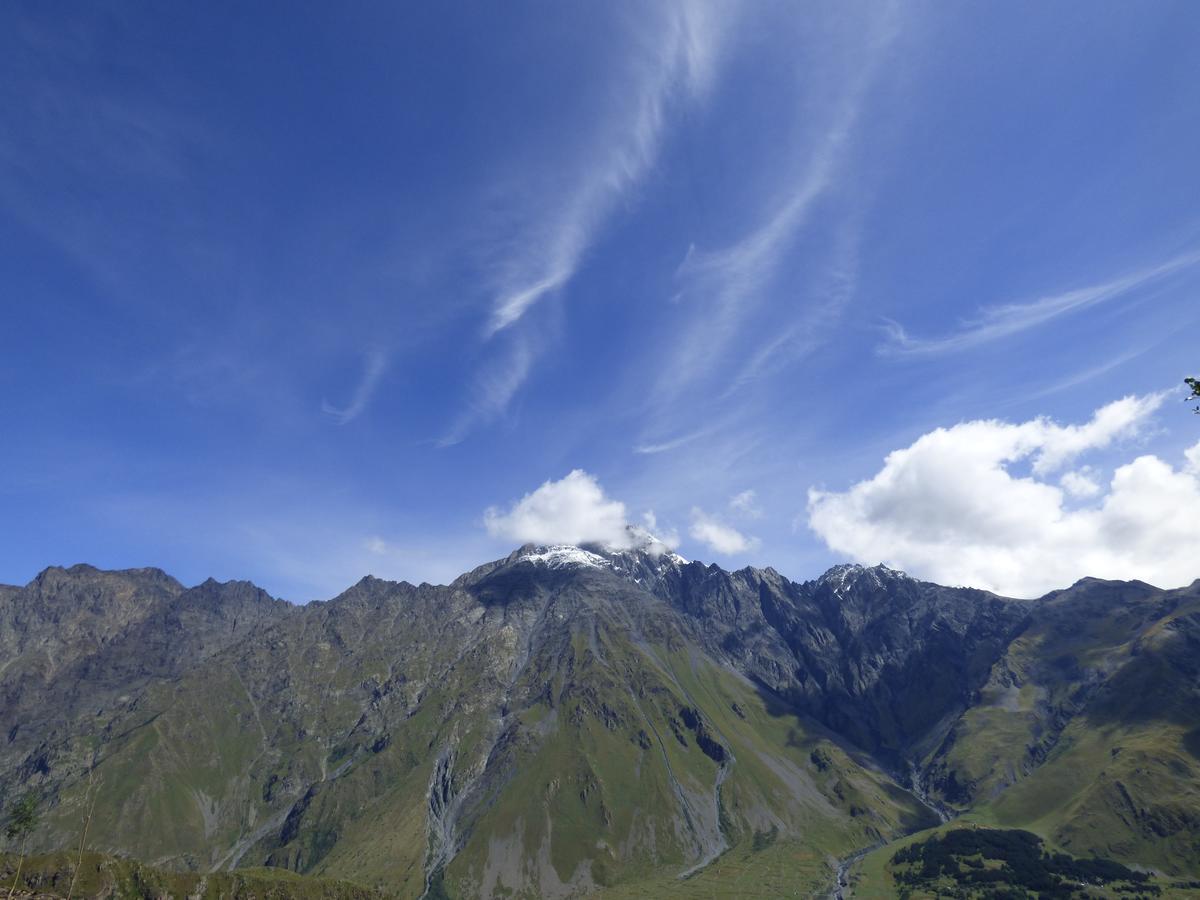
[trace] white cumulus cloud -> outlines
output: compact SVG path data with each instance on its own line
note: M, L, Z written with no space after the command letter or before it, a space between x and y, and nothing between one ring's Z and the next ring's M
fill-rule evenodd
M762 510L758 503L756 491L752 489L748 489L737 494L730 498L729 507L733 512L746 518L757 519L763 516Z
M1186 462L1179 468L1153 455L1144 455L1116 467L1107 485L1101 487L1092 476L1068 472L1058 484L1048 477L1081 455L1142 431L1164 395L1124 398L1097 411L1091 421L1081 426L1062 426L1043 418L1017 424L993 420L967 422L925 434L908 447L889 453L880 472L842 492L809 490L808 524L834 550L863 562L885 562L938 582L973 585L1016 596L1036 596L1088 576L1118 579L1141 579L1167 588L1189 583L1200 574L1194 544L1200 525L1200 443L1186 452ZM1079 509L1066 506L1069 493L1079 500L1095 486L1093 502ZM1028 462L1028 475L1019 471Z
M1080 470L1067 472L1060 478L1060 483L1064 490L1072 497L1083 499L1095 497L1102 493L1103 488L1095 479L1088 466Z
M490 535L524 543L551 544L599 543L618 548L628 548L635 542L635 530L629 528L625 505L619 501L608 498L594 476L580 469L575 469L559 481L547 481L534 491L525 495L505 513L493 506L484 513L484 523Z
M735 528L697 507L692 508L692 521L689 532L692 538L705 544L715 552L722 555L732 555L745 552L757 546L757 539L743 534Z

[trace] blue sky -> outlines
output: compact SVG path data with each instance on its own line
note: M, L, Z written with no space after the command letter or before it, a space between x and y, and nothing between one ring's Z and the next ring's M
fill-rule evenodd
M1190 2L1130 4L501 4L470 9L370 4L335 9L293 4L8 4L0 14L0 449L0 581L23 584L47 564L159 565L184 580L248 578L291 600L329 597L364 574L438 582L512 549L545 482L589 489L563 495L585 519L593 501L676 541L682 554L731 566L765 563L801 579L847 558L890 563L922 575L1028 593L1081 573L1182 581L1183 537L1196 527L1200 423L1182 404L1181 378L1197 372L1200 274L1200 8ZM905 469L938 441L958 442L942 462ZM1139 522L1170 523L1139 550Z

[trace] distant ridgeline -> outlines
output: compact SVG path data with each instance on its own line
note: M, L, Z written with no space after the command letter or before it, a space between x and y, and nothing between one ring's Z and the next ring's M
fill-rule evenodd
M1034 601L921 582L884 567L838 566L812 582L792 582L770 568L727 571L666 553L529 545L440 587L366 578L331 601L294 607L243 581L186 587L158 569L49 568L26 587L0 587L0 830L26 800L36 806L35 824L6 845L8 865L22 853L72 855L28 869L47 894L60 889L80 845L96 855L91 875L117 883L244 886L270 882L271 897L299 893L297 876L328 879L305 887L314 897L381 891L395 897L564 896L647 897L683 890L705 896L812 896L849 887L865 848L879 847L881 878L896 848L886 845L957 817L1036 833L968 830L896 856L897 884L918 897L926 884L1058 896L1084 880L1127 895L1200 878L1200 583L1175 590L1088 579Z

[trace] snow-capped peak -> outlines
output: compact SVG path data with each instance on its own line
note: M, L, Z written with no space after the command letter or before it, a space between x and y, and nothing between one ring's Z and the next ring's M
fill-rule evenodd
M654 560L671 562L677 565L686 565L689 561L674 551L675 541L671 536L664 540L642 527L634 525L627 525L626 530L629 538L630 546L622 549L628 553L644 554ZM613 553L618 553L623 551L614 548L606 548Z
M572 544L527 545L516 552L512 561L554 569L576 568L607 569L641 583L646 578L656 579L670 569L688 565L688 560L657 539L643 541L632 549L593 544L581 546Z
M830 567L817 581L830 585L835 593L839 593L846 588L848 582L857 582L865 578L876 588L881 587L885 578L896 579L894 578L908 579L907 574L901 571L892 569L885 565L881 564L872 567L868 567L858 564L841 564Z
M608 567L612 564L603 556L573 545L536 546L520 556L517 561L546 566L553 569L575 566L598 568Z

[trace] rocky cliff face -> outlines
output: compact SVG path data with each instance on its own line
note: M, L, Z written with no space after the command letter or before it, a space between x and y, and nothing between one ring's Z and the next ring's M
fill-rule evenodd
M806 713L897 767L942 722L964 711L1013 636L1027 624L1032 604L974 590L946 588L917 581L885 567L838 566L814 582L792 583L772 570L744 569L734 573L695 564L678 568L658 584L656 591L689 615L710 648Z
M887 568L837 567L813 582L793 583L770 569L729 572L664 553L526 547L440 587L365 579L329 602L293 608L242 582L185 588L159 570L49 569L23 589L0 589L0 786L7 798L35 789L47 814L34 842L44 850L67 844L92 803L94 848L178 868L205 870L263 864L390 885L406 896L472 896L510 890L553 896L695 871L729 849L791 841L822 861L937 821L929 803L967 807L992 802L1017 819L1029 804L1002 804L1058 762L1072 727L1092 734L1118 722L1124 743L1113 759L1138 757L1128 736L1157 735L1164 774L1151 784L1086 782L1095 805L1126 816L1125 833L1169 831L1157 860L1174 860L1196 839L1199 804L1185 795L1163 806L1161 794L1195 766L1197 590L1164 592L1139 584L1088 583L1035 602L919 582ZM1153 708L1125 698L1162 686L1183 699ZM1095 842L1072 818L1063 816L1067 839ZM1138 837L1128 847L1143 855L1154 841Z
M5 741L0 758L0 777L7 783L44 779L53 782L86 765L89 752L148 688L175 678L249 633L258 624L287 614L293 608L243 581L221 585L211 581L189 590L157 568L105 573L84 564L67 569L49 568L24 588L0 597L0 729Z

